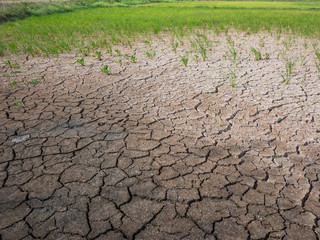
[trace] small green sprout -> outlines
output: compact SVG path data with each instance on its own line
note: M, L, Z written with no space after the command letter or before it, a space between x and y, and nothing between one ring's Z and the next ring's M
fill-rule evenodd
M96 51L96 55L99 61L103 60L102 59L102 55L101 51Z
M135 55L131 55L130 58L131 61L135 63L137 62L137 59Z
M285 74L281 74L281 76L283 80L283 82L286 82L284 83L289 84L290 80L291 82L292 76L292 75L294 64L292 61L287 60L285 64L285 68L286 72Z
M145 55L149 57L151 59L153 59L156 54L154 51L150 50L150 51L145 52Z
M181 60L183 63L186 68L188 63L189 58L187 54L186 56L182 57Z
M262 59L262 56L260 50L256 50L255 48L251 48L251 50L255 57L256 62L257 61Z
M121 50L117 49L115 49L115 52L119 55L117 56L121 56Z
M264 55L266 59L270 59L270 56L268 52L267 51Z
M21 99L18 99L16 103L13 105L21 108L22 108L26 107L25 106L23 102L23 98L19 98Z
M318 74L318 78L320 81L320 64L316 63L316 67Z
M120 66L122 66L122 59L120 58L115 62L119 63Z
M77 59L77 61L76 62L83 66L84 66L84 58L80 58L82 59Z
M110 75L111 74L111 70L109 66L107 65L105 65L101 70L102 72L107 74Z
M110 46L107 50L107 53L111 55L112 56L113 55L113 51L111 47Z
M79 49L79 52L85 56L88 56L90 51L90 49L87 45L86 47L82 48Z
M26 83L31 84L35 86L41 82L37 79L33 79L35 80L29 81Z
M9 60L8 60L5 62L4 63L11 68L19 68L19 64L17 63L13 63Z
M9 82L11 88L14 89L18 87L18 83L14 80L11 82Z

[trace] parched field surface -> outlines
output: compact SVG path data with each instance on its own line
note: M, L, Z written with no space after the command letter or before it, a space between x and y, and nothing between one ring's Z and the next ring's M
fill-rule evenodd
M262 33L254 36L243 33L231 33L237 54L237 77L234 88L230 84L227 71L232 65L226 37L222 35L216 38L206 60L194 60L194 53L190 54L187 68L181 61L190 44L179 45L175 54L172 50L168 35L152 39L151 45L136 42L132 48L118 46L122 54L137 55L136 63L114 54L102 53L102 62L91 56L84 57L84 66L77 64L75 54L65 54L55 58L30 58L26 60L11 58L11 62L19 62L20 69L11 68L1 61L0 116L1 125L0 146L0 239L253 239L320 239L320 182L320 83L315 65L317 60L312 47L313 40L294 39L285 54L287 58L295 62L291 81L284 84L280 75L285 73L285 61L279 53L284 51L283 41L289 41L285 36L278 40ZM269 53L270 59L255 60L250 48L259 48L260 43L262 54ZM111 76L99 71L106 63L111 69ZM145 53L155 51L154 59L149 59ZM10 87L9 82L15 79L18 85ZM120 57L123 65L116 62Z

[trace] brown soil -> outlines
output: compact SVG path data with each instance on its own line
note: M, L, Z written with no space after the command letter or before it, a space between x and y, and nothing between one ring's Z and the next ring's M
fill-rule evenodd
M316 59L310 40L296 39L285 55L295 63L291 81L287 84L283 83L280 73L285 74L285 60L278 54L284 49L282 41L262 33L248 36L243 33L232 33L238 55L237 78L234 89L227 78L228 67L232 66L225 35L216 38L207 60L194 61L194 54L189 54L189 64L185 68L180 58L191 49L187 42L174 53L167 36L154 39L151 46L138 42L132 48L121 46L122 54L136 54L137 64L122 57L123 65L115 62L120 58L103 52L102 62L91 56L84 57L85 67L75 63L81 56L65 54L55 58L30 57L28 61L13 56L10 61L19 63L20 69L10 68L3 63L7 58L1 59L0 110L0 239L242 239L320 239L320 182L320 82L315 65ZM265 43L261 54L270 53L270 59L255 61L250 47L260 48L258 43L263 37ZM112 75L103 74L100 70L106 64L111 67ZM144 53L152 48L156 53L154 59L149 59ZM10 88L9 81L18 81L18 88ZM13 105L22 98L25 108ZM41 82L36 85L27 82L35 79ZM303 47L304 41L308 42L308 50ZM300 66L300 60L305 56L305 63Z

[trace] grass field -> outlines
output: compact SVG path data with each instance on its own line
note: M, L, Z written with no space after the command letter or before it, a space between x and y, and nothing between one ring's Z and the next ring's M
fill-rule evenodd
M8 22L0 25L0 54L4 55L12 53L16 54L20 53L41 54L57 54L90 45L94 48L106 48L109 44L130 43L140 36L146 37L150 34L157 34L162 31L173 31L185 34L193 29L205 28L221 31L231 28L253 32L264 30L281 33L286 32L316 38L320 36L320 2L262 2L191 2L150 4L123 8L99 8L79 10L73 12L31 17L13 22Z

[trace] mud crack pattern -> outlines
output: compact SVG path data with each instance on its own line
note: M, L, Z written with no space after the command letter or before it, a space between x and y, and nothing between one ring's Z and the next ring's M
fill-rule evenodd
M14 75L19 83L18 88L10 89L8 77L13 70L1 62L0 123L0 239L254 239L320 239L319 175L320 171L320 85L317 77L311 46L306 52L299 39L289 52L292 59L305 52L306 60L305 66L296 65L291 82L287 84L282 83L279 73L284 71L284 62L276 56L283 46L276 39L265 35L247 36L241 33L234 37L239 52L238 79L233 89L227 81L223 82L222 74L230 62L226 56L227 42L224 36L218 37L206 61L192 61L184 68L180 58L188 50L187 44L178 47L177 55L170 48L166 36L155 38L151 46L137 43L135 48L121 47L123 53L136 54L138 60L136 64L125 60L121 66L115 62L118 57L108 55L104 51L102 62L90 56L84 57L85 66L77 65L75 54L67 54L54 58L31 57L27 60L17 59L22 71ZM265 48L270 52L270 60L255 61L249 48L257 45L261 37L265 37ZM114 73L108 76L99 70L107 63ZM151 61L143 53L151 48L157 53ZM43 77L43 82L34 86L26 82ZM25 108L19 108L13 104L22 97Z

